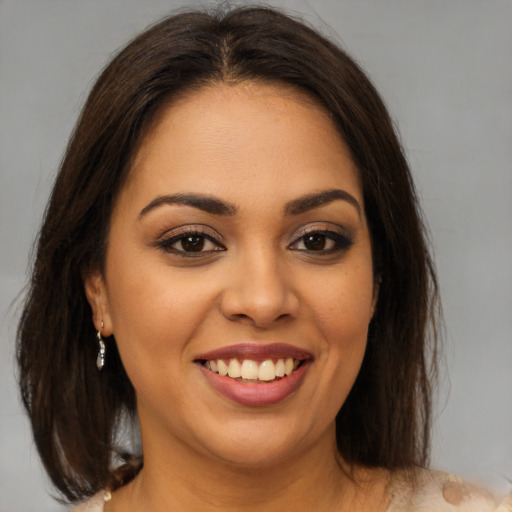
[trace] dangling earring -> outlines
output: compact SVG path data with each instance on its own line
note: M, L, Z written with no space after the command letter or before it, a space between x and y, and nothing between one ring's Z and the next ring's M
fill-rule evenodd
M96 365L98 370L100 371L103 369L105 362L105 344L102 337L101 332L103 328L103 322L102 320L100 330L98 331L96 336L98 341L99 346L99 350L97 356Z

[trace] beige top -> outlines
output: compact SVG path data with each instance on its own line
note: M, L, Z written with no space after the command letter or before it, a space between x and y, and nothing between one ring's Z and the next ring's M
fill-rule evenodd
M476 486L467 482L455 475L429 470L422 469L415 472L416 477L414 481L408 476L409 472L399 472L393 476L388 489L391 497L390 504L386 512L512 512L512 494L504 498L499 506L490 494Z
M512 494L509 495L498 505L490 494L454 475L430 470L417 470L414 484L409 472L399 472L392 476L389 486L391 501L386 512L512 512ZM110 500L110 493L106 491L101 491L85 502L73 508L71 512L103 512L105 502Z

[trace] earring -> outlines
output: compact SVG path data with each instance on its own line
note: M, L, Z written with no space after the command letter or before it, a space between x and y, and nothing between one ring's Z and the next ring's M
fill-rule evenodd
M99 349L97 356L96 365L99 372L103 369L105 362L105 350L106 352L105 345L101 333L101 331L103 327L103 322L102 320L100 330L98 331L96 336L98 341Z

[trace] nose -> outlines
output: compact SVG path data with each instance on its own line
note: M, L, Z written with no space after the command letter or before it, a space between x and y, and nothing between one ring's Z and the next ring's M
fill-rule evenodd
M297 294L294 290L291 276L286 267L274 254L269 254L270 251L257 251L234 262L230 269L230 275L221 299L221 312L228 320L246 322L258 328L267 328L278 322L297 317L300 303Z

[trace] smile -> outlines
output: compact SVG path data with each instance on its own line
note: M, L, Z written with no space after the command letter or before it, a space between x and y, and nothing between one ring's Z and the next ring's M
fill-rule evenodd
M299 389L307 373L313 362L313 355L299 348L284 344L261 345L253 343L236 345L215 350L197 357L195 362L203 375L214 390L230 400L246 406L266 406L279 403L291 396Z
M236 380L243 383L253 383L260 382L264 383L271 382L289 375L298 368L301 363L300 359L295 359L291 358L280 358L276 360L269 359L259 362L252 359L245 359L241 361L234 358L227 361L222 359L208 360L204 363L205 367L213 372Z

